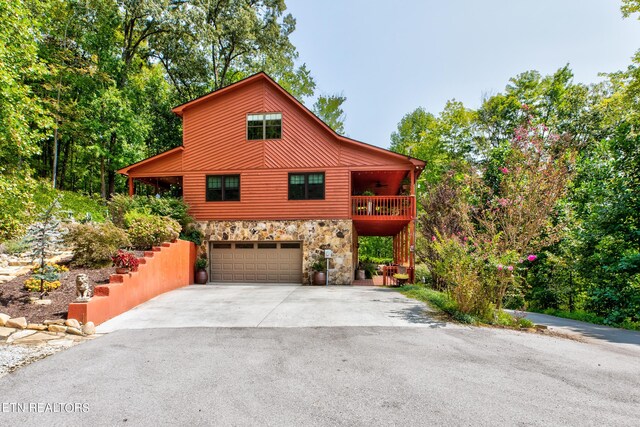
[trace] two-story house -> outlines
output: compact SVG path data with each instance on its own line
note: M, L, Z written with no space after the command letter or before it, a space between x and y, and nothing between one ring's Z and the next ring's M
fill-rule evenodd
M338 135L303 105L263 72L176 107L172 111L183 119L183 145L119 170L128 177L130 195L134 194L137 182L151 184L159 190L166 188L178 189L206 236L202 251L206 251L209 261L209 277L212 282L309 283L310 267L325 249L332 249L330 284L351 284L357 266L358 236L393 236L395 262L411 269L414 264L413 251L416 209L415 192L417 178L425 166L423 161Z

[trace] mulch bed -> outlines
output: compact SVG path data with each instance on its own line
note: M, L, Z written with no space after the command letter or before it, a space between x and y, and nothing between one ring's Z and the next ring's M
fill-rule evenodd
M0 311L14 317L25 317L29 323L41 322L45 320L66 319L69 303L76 299L75 279L78 274L87 274L91 282L96 285L108 283L110 275L116 272L114 267L108 267L100 269L71 268L66 277L61 280L61 286L44 297L52 301L50 305L41 305L31 304L29 298L40 294L28 292L24 288L24 281L29 278L30 274L20 276L9 282L0 285Z

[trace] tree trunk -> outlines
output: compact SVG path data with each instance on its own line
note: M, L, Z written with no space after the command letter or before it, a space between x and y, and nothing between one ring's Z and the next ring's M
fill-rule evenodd
M102 156L100 162L100 168L101 190L101 197L106 200L107 192L106 182L105 165L105 161L104 156Z

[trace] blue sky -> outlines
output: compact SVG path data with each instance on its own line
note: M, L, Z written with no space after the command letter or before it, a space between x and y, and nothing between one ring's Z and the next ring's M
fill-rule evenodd
M345 125L347 136L387 148L391 134L404 114L421 105L433 113L440 112L446 101L454 98L473 108L478 107L484 94L502 92L510 77L532 68L548 75L569 62L577 82L588 83L598 81L598 73L614 71L628 67L634 52L640 48L640 22L634 18L623 19L619 10L620 2L616 0L386 0L287 0L288 10L297 20L297 29L291 37L300 54L300 61L307 63L321 93L343 92L347 99L344 108L347 116Z

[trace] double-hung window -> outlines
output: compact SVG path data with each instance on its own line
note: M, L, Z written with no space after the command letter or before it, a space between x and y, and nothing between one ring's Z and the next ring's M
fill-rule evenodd
M266 113L264 114L251 114L247 115L247 140L281 139L282 134L282 113Z
M325 198L325 174L320 172L315 172L311 173L289 173L289 200L316 200Z
M206 177L206 201L240 201L240 175L210 175Z

